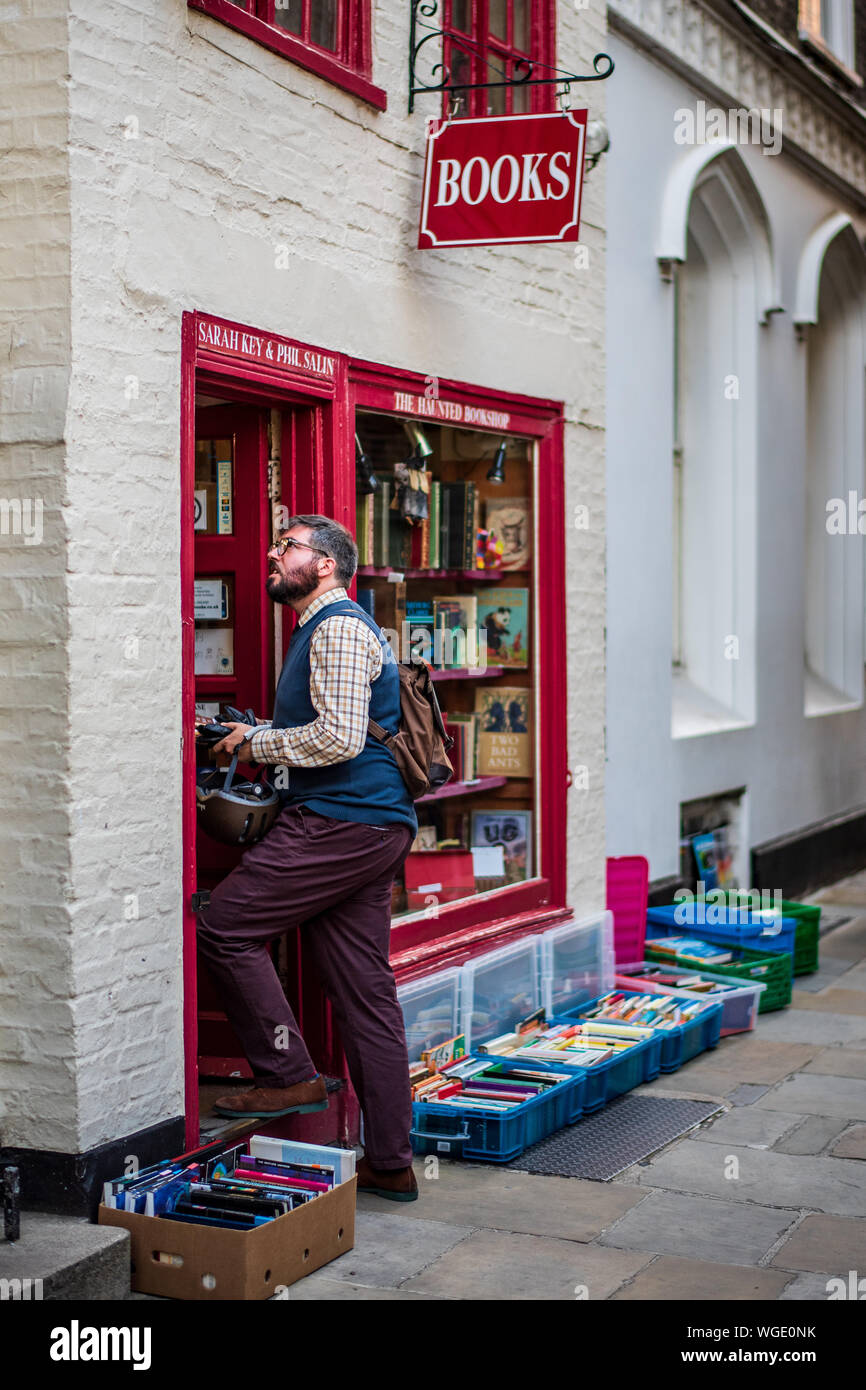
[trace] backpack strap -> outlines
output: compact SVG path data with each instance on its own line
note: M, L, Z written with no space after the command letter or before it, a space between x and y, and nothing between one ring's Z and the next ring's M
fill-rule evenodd
M378 723L368 718L368 732L374 736L377 740L386 745L392 740L394 736Z

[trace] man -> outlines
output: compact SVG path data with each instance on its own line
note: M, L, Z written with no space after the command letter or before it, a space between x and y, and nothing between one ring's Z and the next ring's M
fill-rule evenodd
M395 659L377 624L345 592L357 568L357 551L350 533L334 520L313 515L292 517L280 539L269 550L268 594L298 615L277 687L272 725L255 727L236 723L216 751L290 769L282 808L271 830L212 892L209 903L199 914L199 948L221 994L225 1011L243 1046L254 1075L253 1089L221 1097L214 1106L221 1115L264 1118L327 1108L325 1079L316 1072L271 960L267 944L293 926L301 929L339 1023L351 1079L365 1118L365 1156L358 1165L358 1187L398 1201L418 1198L410 1145L411 1105L404 1024L389 959L391 888L418 829L414 807L391 752L366 732L368 717L395 733L400 719L399 677Z

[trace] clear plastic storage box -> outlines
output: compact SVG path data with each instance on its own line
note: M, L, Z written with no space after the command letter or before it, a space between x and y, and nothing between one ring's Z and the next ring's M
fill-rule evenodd
M470 960L461 969L461 1032L465 1033L467 1053L503 1033L511 1032L518 1023L540 1007L539 937L533 935L521 938L513 944Z
M397 995L403 1012L410 1063L420 1062L424 1051L447 1041L460 1033L460 990L462 971L458 966L398 986Z
M597 998L612 989L614 974L613 917L611 911L603 911L577 921L567 922L540 935L541 1000L548 1018L576 1009L589 1000Z

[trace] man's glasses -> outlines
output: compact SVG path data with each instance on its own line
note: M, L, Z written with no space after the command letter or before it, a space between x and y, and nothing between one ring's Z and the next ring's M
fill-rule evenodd
M283 556L289 548L308 548L320 554L327 556L327 552L318 547L313 546L290 537L284 537L269 546L269 550L276 550L278 556Z

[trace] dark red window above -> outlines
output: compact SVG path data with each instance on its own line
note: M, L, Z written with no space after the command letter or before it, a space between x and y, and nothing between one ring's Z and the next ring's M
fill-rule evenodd
M445 41L445 59L452 83L512 82L526 75L527 60L533 64L532 78L553 77L551 69L555 61L555 0L439 0L443 8L443 28L468 37L465 48L453 41ZM553 110L555 103L555 85L539 87L519 86L496 86L473 92L457 93L462 99L458 114L469 116L513 114Z
M244 33L250 38L381 109L386 108L386 93L372 84L371 0L188 0L189 7L200 11Z

